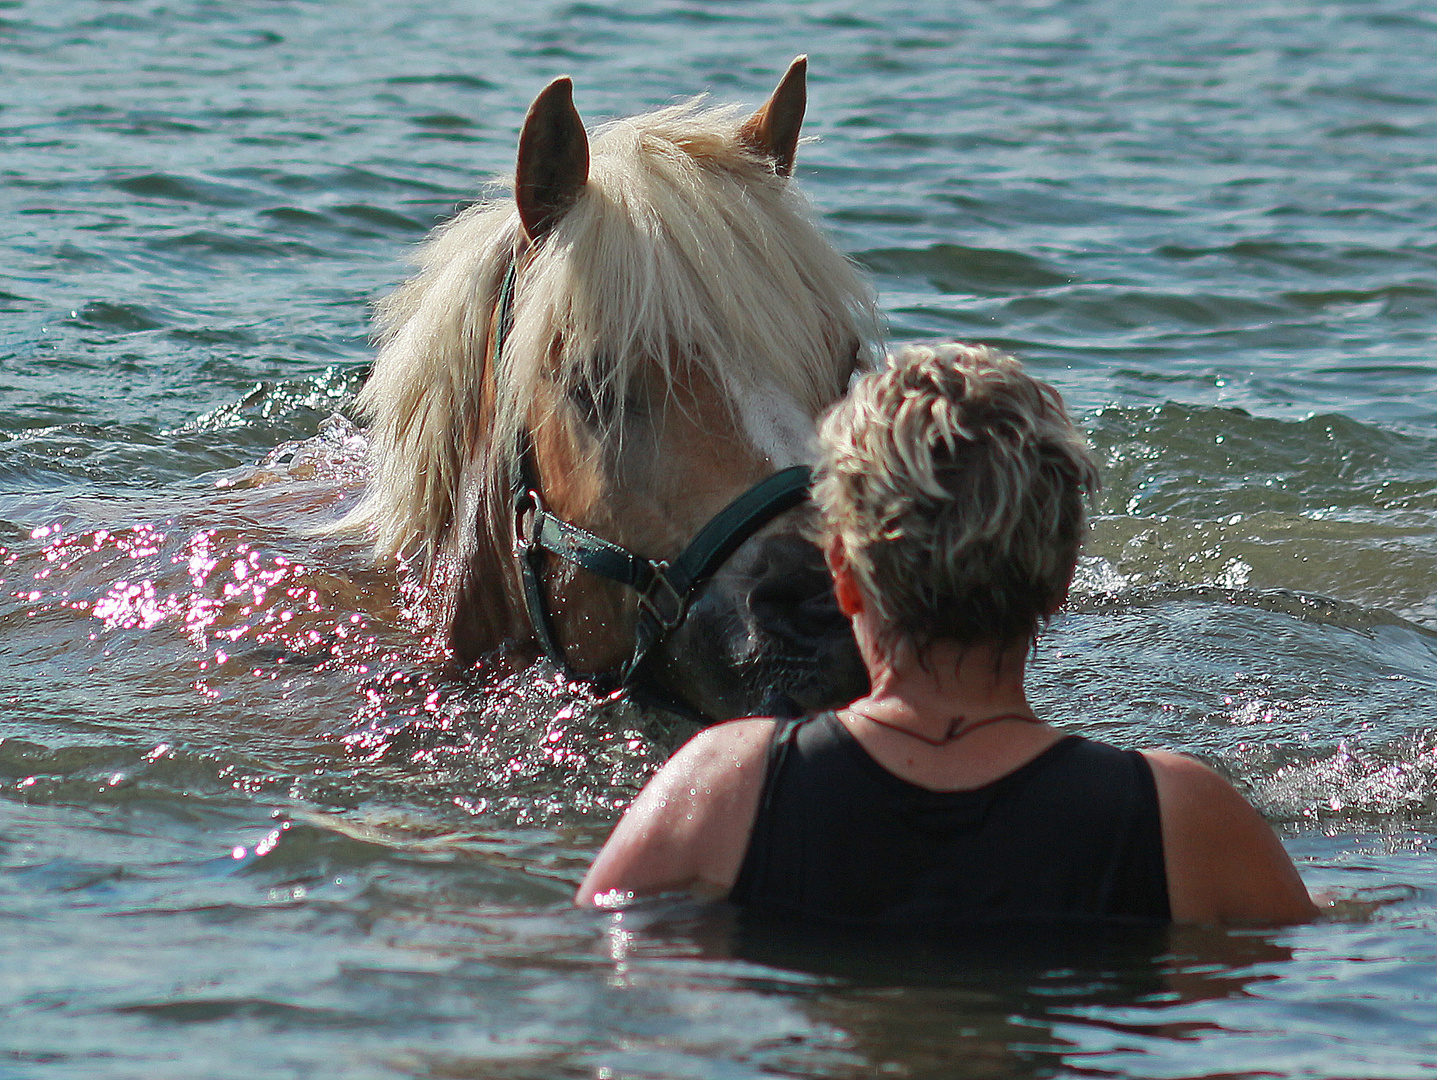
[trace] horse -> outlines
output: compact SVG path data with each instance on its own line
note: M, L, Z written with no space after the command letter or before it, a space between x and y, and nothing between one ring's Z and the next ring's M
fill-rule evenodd
M700 98L608 124L590 142L566 76L553 81L532 101L520 133L512 194L480 201L438 226L416 253L417 273L376 305L378 354L357 403L369 426L370 478L340 527L372 535L376 557L408 566L434 601L456 661L466 665L497 651L532 660L544 652L574 677L633 692L706 721L848 701L867 687L851 631L835 605L822 557L806 532L804 503L817 419L871 359L877 324L873 294L855 267L826 240L791 176L807 99L805 57L798 57L757 112L708 105Z

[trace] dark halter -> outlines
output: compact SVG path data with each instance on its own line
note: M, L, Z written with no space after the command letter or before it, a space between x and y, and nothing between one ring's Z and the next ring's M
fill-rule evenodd
M540 578L545 553L571 562L590 572L634 589L639 595L634 651L616 677L615 685L627 688L651 653L685 619L692 595L748 538L781 513L801 503L808 496L812 472L806 465L783 469L739 495L705 525L689 545L672 562L639 556L551 513L544 505L530 437L525 431L516 450L511 477L513 508L513 550L522 578L524 601L531 627L547 656L568 674L573 674L553 629ZM493 361L497 370L512 325L517 262L511 262L500 289Z

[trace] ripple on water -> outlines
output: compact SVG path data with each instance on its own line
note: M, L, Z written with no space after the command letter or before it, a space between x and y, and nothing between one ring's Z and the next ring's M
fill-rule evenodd
M1437 445L1430 437L1410 435L1330 414L1293 421L1251 416L1241 411L1169 404L1155 409L1103 409L1089 427L1103 463L1104 488L1085 550L1130 585L1149 583L1233 586L1317 593L1360 604L1379 606L1425 622L1430 618L1437 575L1437 482L1429 470Z
M856 253L854 257L871 271L901 278L918 277L940 292L978 296L1008 295L1014 292L1047 288L1067 284L1070 278L1064 273L1032 255L1010 250L982 250L951 244L934 244L922 250L871 250Z
M129 195L143 199L170 200L204 206L229 208L254 205L259 197L254 189L191 176L152 173L114 179L111 186Z
M173 314L136 304L101 301L90 301L81 308L71 312L70 320L77 325L100 329L129 333L158 329L173 322Z

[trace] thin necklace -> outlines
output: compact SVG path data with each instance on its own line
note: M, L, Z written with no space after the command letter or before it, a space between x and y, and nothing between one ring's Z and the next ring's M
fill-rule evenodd
M891 722L884 721L850 707L848 711L852 714L866 719L875 724L935 747L942 747L960 739L983 727L1006 720L1017 720L1030 723L1042 723L1036 716L1014 713L1000 714L965 725L966 717L959 715L949 722L946 732L942 737L934 738Z

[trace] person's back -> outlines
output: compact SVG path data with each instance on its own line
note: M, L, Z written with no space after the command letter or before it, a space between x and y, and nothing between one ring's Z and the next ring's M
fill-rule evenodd
M1170 916L1158 800L1152 774L1143 755L1074 736L1058 740L1025 764L995 780L968 790L936 791L905 781L875 761L832 712L779 724L771 744L763 791L746 854L729 899L738 904L772 913L836 923L892 927L933 926L998 918L1168 920Z

